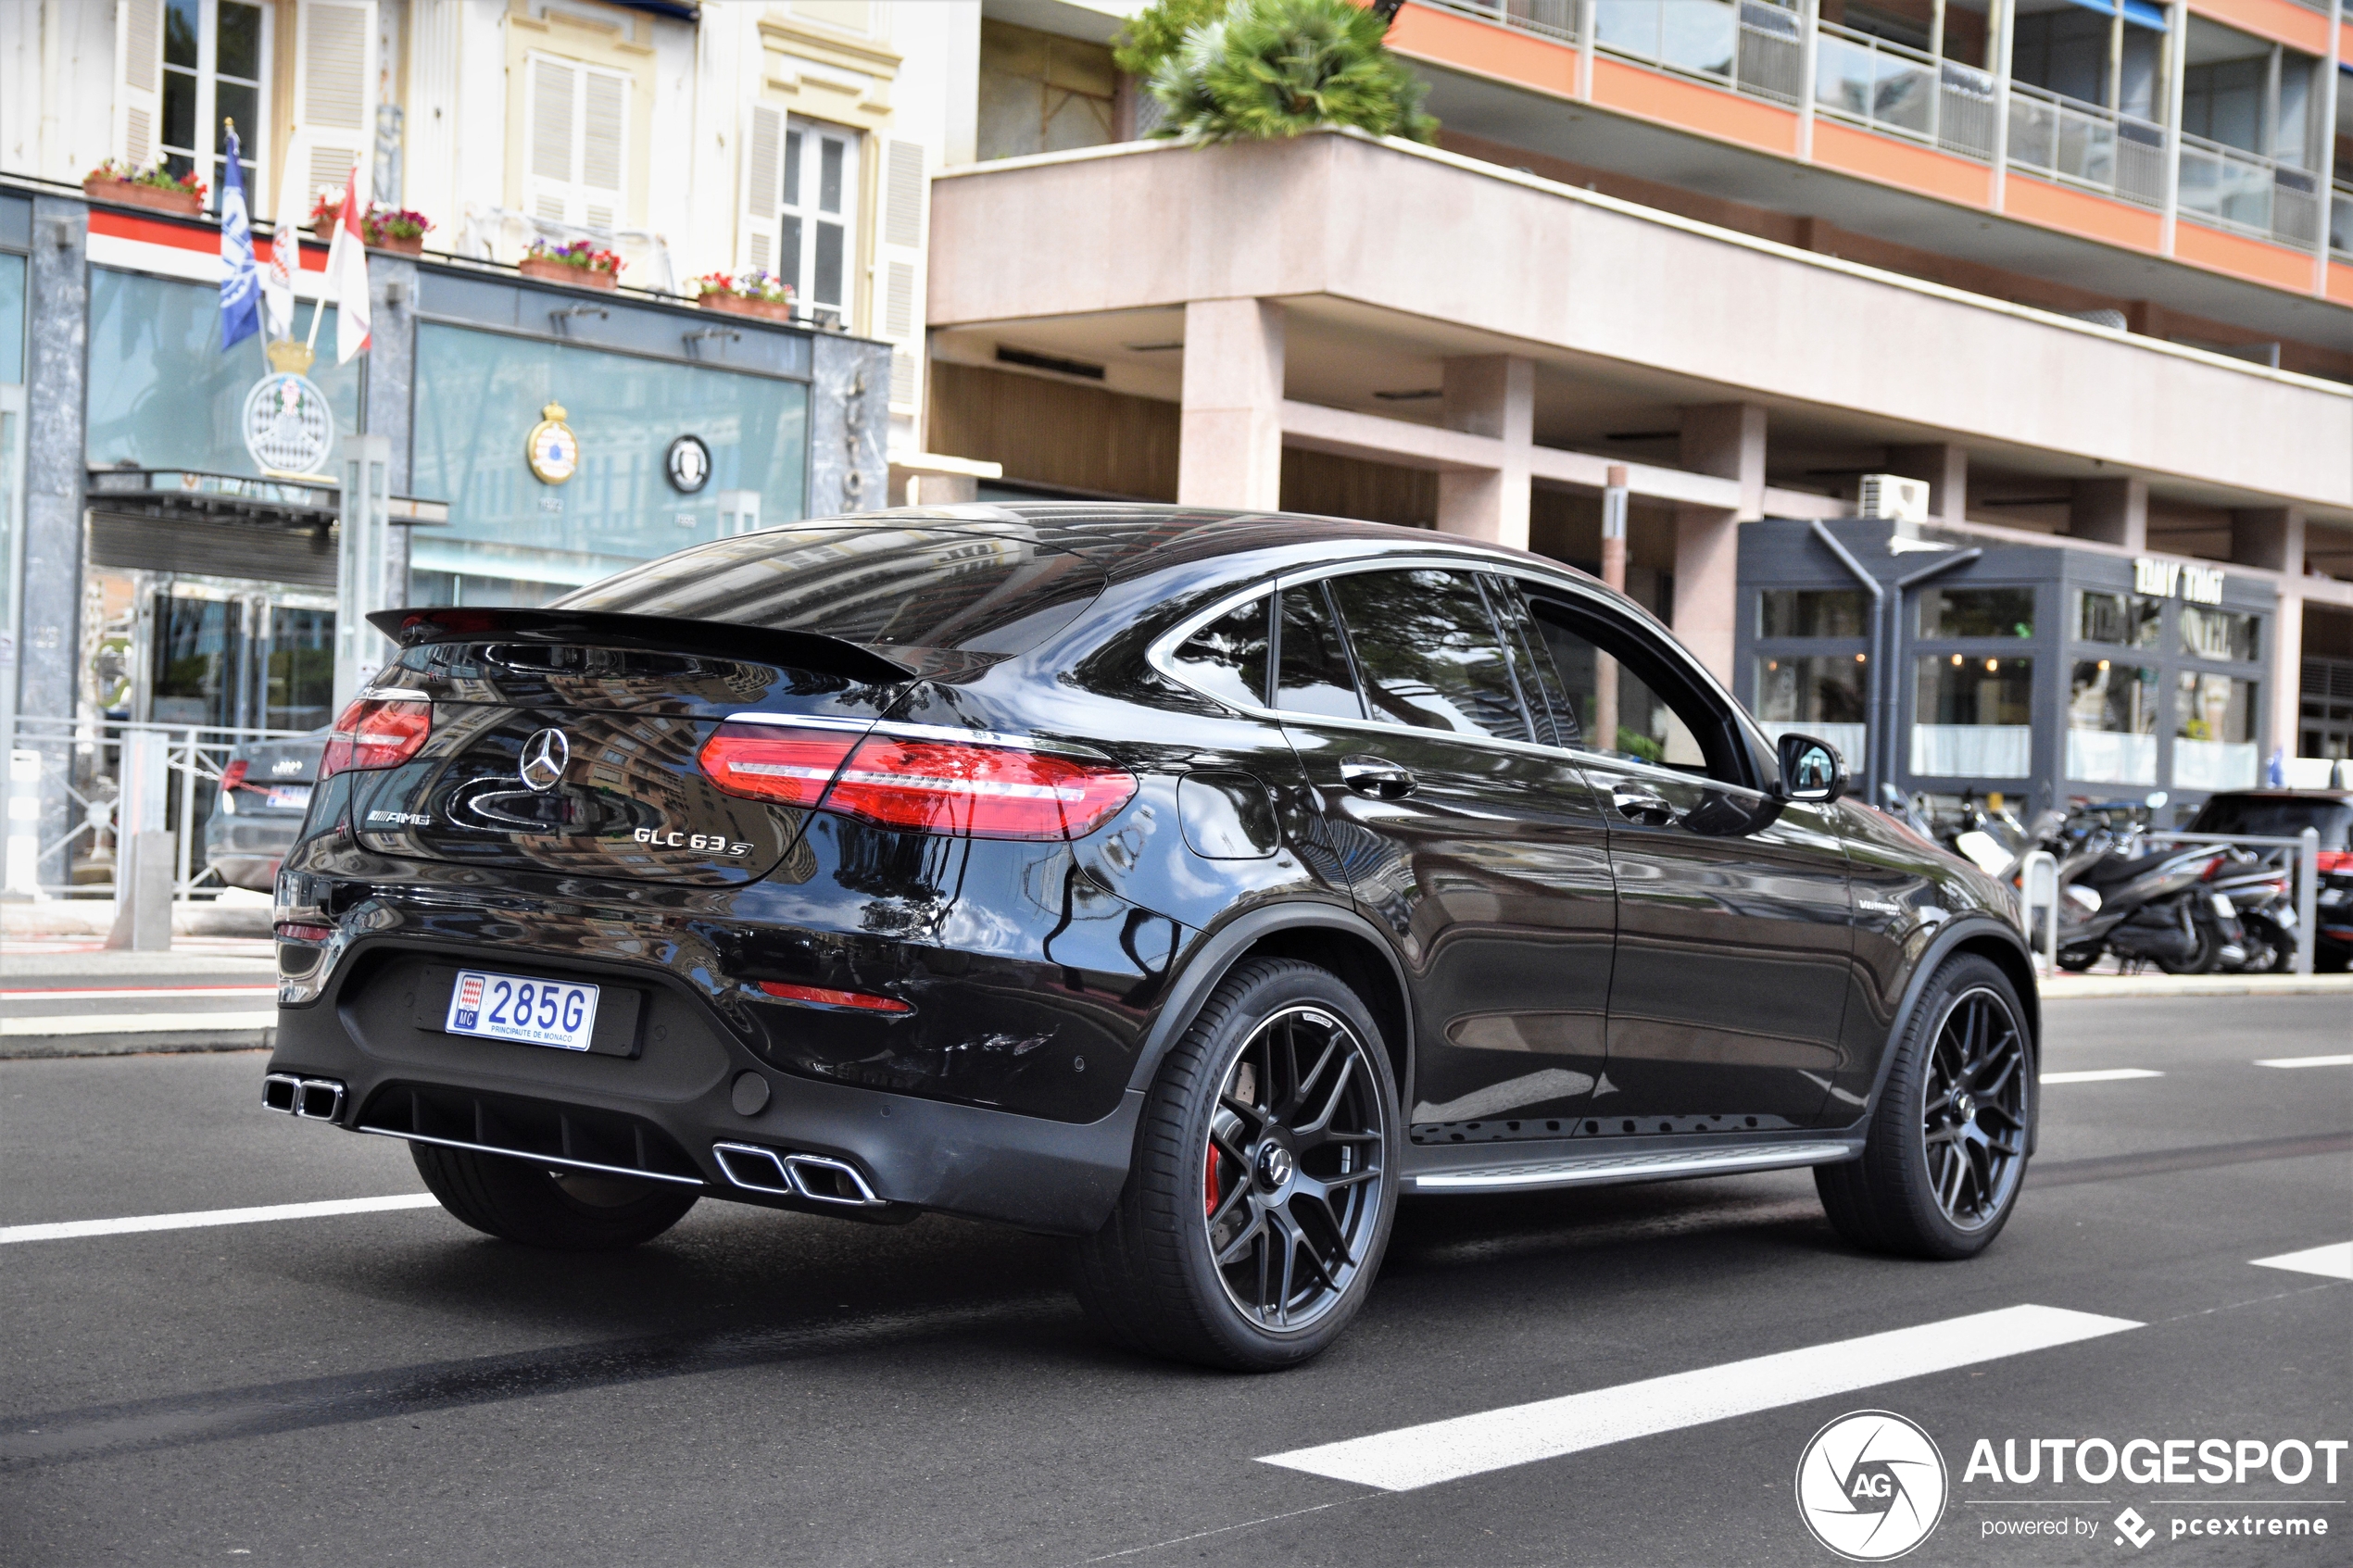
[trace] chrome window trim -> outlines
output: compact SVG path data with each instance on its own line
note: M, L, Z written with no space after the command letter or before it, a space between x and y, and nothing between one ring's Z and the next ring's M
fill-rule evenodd
M1261 705L1239 704L1212 694L1184 679L1172 666L1174 651L1209 624L1251 602L1295 586L1367 571L1435 568L1479 571L1567 593L1598 612L1607 607L1575 579L1563 579L1517 562L1496 562L1482 556L1414 555L1356 560L1334 566L1293 570L1227 595L1186 618L1149 645L1145 659L1156 671L1186 690L1239 715L1281 723L1334 727L1377 734L1405 734L1426 739L1440 736L1475 747L1570 762L1580 769L1600 768L1655 781L1705 788L1758 801L1775 798L1768 791L1582 748L1516 741L1480 733L1432 730L1370 719L1348 719L1285 711ZM1705 674L1679 646L1668 646L1694 672ZM1721 690L1710 675L1705 689ZM1736 714L1743 711L1724 694Z

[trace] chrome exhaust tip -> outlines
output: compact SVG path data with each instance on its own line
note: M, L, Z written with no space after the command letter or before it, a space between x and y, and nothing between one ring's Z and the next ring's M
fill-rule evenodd
M731 1183L747 1190L843 1207L870 1208L889 1206L853 1164L827 1157L779 1150L745 1144L723 1143L712 1146L714 1158Z
M269 1110L304 1119L333 1122L338 1121L346 1091L342 1082L287 1073L270 1073L265 1076L263 1104Z

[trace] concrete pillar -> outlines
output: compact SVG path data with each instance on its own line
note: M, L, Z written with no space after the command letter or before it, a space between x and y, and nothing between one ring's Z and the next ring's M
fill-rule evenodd
M33 198L26 345L26 454L17 711L24 717L70 718L75 712L80 671L79 641L87 452L89 271L87 261L88 207L81 201L41 194ZM45 756L38 833L44 845L64 840L74 808L64 784L69 774L69 745L59 739L36 744ZM38 866L38 880L52 884L70 882L67 849L59 848Z
M1923 480L1931 484L1931 514L1940 521L1952 523L1965 522L1969 456L1966 447L1943 443L1889 447L1887 471L1901 477Z
M1729 686L1733 684L1733 652L1736 630L1738 522L1761 518L1765 482L1767 410L1755 405L1731 404L1688 408L1681 412L1680 466L1689 470L1735 480L1739 484L1738 507L1732 511L1684 504L1674 508L1677 532L1672 630L1701 662Z
M387 481L390 495L411 496L412 419L416 328L417 263L376 253L368 260L371 300L371 340L363 385L362 433L386 437L388 444ZM410 603L410 528L392 527L384 530L384 608L405 608Z
M889 346L828 332L812 335L812 379L809 431L808 505L812 517L877 509L887 505L888 470L887 452Z
M2137 552L2146 549L2147 489L2145 481L2136 478L2117 478L2074 482L2068 533L2072 536L2109 544Z
M1530 485L1529 449L1532 443L1534 362L1507 355L1453 358L1444 361L1442 419L1448 428L1501 441L1505 451L1500 470L1442 470L1439 476L1438 530L1524 549L1528 546Z
M2301 508L2289 507L2235 511L2233 515L2232 561L2280 572L2284 577L2281 599L2267 629L2263 651L2266 672L2263 700L2270 720L2266 760L2274 747L2291 759L2298 754L2300 735L2300 693L2303 606L2300 586L2305 580L2306 518Z
M1284 315L1279 303L1244 298L1190 301L1186 307L1177 498L1180 504L1265 510L1278 509L1281 466L1281 406L1284 385Z

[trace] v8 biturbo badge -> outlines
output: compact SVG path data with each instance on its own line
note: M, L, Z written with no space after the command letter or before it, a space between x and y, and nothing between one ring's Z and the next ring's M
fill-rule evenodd
M533 428L528 439L527 458L534 475L546 484L560 485L568 481L578 469L579 443L574 433L565 422L566 411L560 404L552 402L543 408L541 421Z

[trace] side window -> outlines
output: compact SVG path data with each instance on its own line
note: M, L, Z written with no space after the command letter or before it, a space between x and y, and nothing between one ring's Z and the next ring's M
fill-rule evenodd
M1268 599L1263 595L1212 622L1180 646L1171 658L1174 670L1189 685L1230 703L1258 707L1265 706L1269 652Z
M1491 576L1484 580L1491 606L1505 633L1506 646L1528 709L1538 744L1572 746L1581 745L1576 714L1528 609L1526 598L1516 581Z
M1281 594L1278 619L1278 648L1275 707L1284 710L1333 718L1358 719L1365 717L1349 659L1321 582L1286 588Z
M1344 574L1329 580L1332 596L1347 632L1374 719L1420 728L1526 740L1530 733L1502 644L1473 573L1423 569Z
M1586 608L1539 596L1530 603L1535 634L1559 680L1584 748L1736 783L1747 783L1730 733L1710 706L1674 677L1673 671L1629 631L1610 627Z

